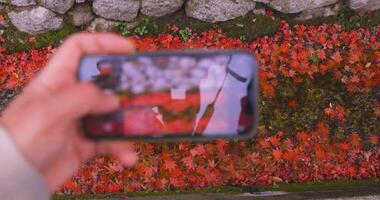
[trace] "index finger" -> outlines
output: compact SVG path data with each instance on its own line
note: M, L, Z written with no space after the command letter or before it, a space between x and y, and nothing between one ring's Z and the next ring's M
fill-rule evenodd
M95 143L95 150L96 155L112 155L117 157L121 162L124 166L129 167L133 166L137 161L138 159L138 155L134 148L134 144L130 142L122 141L103 141Z
M78 33L71 36L59 47L45 68L44 68L34 84L38 84L38 86L50 90L57 90L75 82L75 76L81 57L90 54L109 54L113 53L118 54L124 54L133 53L135 50L134 44L122 36L112 33Z

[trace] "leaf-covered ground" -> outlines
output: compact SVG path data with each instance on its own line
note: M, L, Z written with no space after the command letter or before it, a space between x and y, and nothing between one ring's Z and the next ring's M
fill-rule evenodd
M256 137L247 141L229 141L221 140L205 143L136 143L135 148L140 154L140 160L133 169L124 169L111 157L98 157L85 164L77 175L63 186L58 193L73 194L98 193L149 190L165 190L170 189L191 190L200 188L225 186L276 185L282 183L301 183L331 180L380 178L380 150L379 145L380 123L380 26L347 31L338 25L329 25L311 26L297 25L290 27L286 22L282 22L279 31L271 37L265 36L248 43L241 40L228 37L218 29L196 34L189 30L182 32L175 26L170 26L170 32L153 37L145 37L131 36L140 51L151 51L159 49L200 48L219 48L223 49L238 48L246 49L256 56L260 65L260 86L261 90L259 131ZM0 48L0 89L3 94L17 91L33 77L35 73L45 65L49 56L54 52L54 48L49 47L6 55L6 48ZM35 42L32 36L28 42Z

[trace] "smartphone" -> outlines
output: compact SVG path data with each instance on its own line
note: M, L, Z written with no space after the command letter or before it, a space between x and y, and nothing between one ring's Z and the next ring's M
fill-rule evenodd
M256 60L251 53L240 51L224 51L195 50L191 51L182 51L139 53L131 55L89 55L82 57L77 75L79 82L91 81L103 90L107 90L116 94L120 101L120 108L115 112L103 115L94 115L83 117L82 126L84 135L92 139L163 140L178 140L182 139L199 140L210 140L220 138L248 138L256 134L258 108L257 104L259 96L258 85L258 68Z

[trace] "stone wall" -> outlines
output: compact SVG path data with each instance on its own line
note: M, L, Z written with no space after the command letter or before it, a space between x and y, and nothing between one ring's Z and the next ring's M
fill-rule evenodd
M5 15L5 19L0 24L1 28L6 28L11 24L19 30L31 34L38 34L61 29L66 24L77 26L84 27L90 30L98 30L102 31L109 30L116 26L120 22L125 22L132 28L138 25L137 16L140 14L151 17L159 17L168 15L180 9L185 9L186 16L209 22L216 22L229 20L241 16L245 15L249 12L264 13L266 8L270 8L277 11L288 14L294 14L298 19L305 20L320 16L326 16L335 15L338 13L342 3L347 3L353 10L363 12L375 11L380 9L380 0L348 0L344 1L336 0L1 0L0 10Z

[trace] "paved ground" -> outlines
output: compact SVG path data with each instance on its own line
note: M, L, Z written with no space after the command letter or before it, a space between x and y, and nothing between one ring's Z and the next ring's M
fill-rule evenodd
M380 195L361 196L351 197L329 198L317 198L299 197L295 198L291 196L285 196L279 195L279 196L257 197L250 196L228 195L182 195L180 196L176 196L170 197L168 196L164 197L144 198L140 197L136 198L119 198L118 200L126 199L130 200L132 199L134 200L141 199L148 200L146 199L153 200L173 200L177 199L184 200L223 200L227 199L242 200L253 200L251 199L258 200L284 200L303 199L324 200L380 200Z
M294 192L273 191L259 192L235 194L208 193L186 194L179 194L162 196L156 195L155 196L147 195L131 197L127 195L123 194L93 195L94 196L72 196L68 195L60 196L55 196L52 200L87 200L91 199L104 200L178 200L227 200L231 199L238 200L300 200L308 199L313 200L380 200L380 185L372 185L370 186L358 186L344 187L337 189L327 189L310 191Z
M311 199L315 200L319 199L334 200L380 200L380 186L370 186L364 187L350 187L342 189L316 191L294 192L289 193L285 192L272 192L250 193L236 194L232 195L228 194L199 194L177 195L164 196L136 197L131 197L127 198L123 197L112 199L115 200L129 199L132 200L173 200L177 199L184 200L225 200L229 199L242 200L249 200L253 199L262 200L292 200Z

